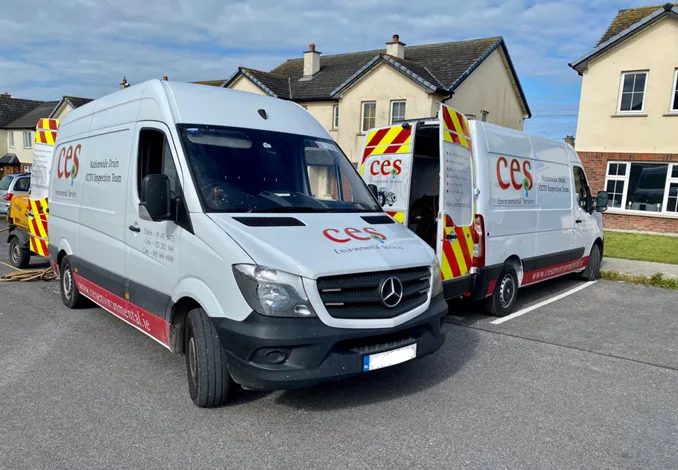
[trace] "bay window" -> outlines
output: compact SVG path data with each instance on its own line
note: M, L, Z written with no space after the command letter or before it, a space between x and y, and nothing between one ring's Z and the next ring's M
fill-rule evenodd
M609 197L609 208L621 211L672 214L678 214L678 163L623 162L608 162L605 187Z

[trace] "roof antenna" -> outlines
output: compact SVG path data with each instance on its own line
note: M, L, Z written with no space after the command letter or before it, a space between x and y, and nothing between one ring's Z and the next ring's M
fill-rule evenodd
M265 110L264 109L260 109L259 108L258 113L263 119L267 119L267 114Z

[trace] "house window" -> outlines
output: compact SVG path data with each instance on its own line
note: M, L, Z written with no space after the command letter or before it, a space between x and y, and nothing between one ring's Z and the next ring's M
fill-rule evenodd
M644 101L646 90L648 72L634 72L632 73L622 73L622 79L619 108L620 113L634 113L642 112L644 108Z
M10 131L8 133L8 140L9 146L10 148L14 148L15 145L14 140L14 132Z
M674 79L671 98L671 112L678 112L678 69L677 69L674 74Z
M487 122L487 120L489 112L483 110L482 112L481 110L481 121L483 122Z
M333 129L338 129L339 121L339 107L338 105L334 105L333 110Z
M363 133L367 132L370 129L376 127L376 102L372 101L368 102L362 102L362 125L361 129Z
M626 162L608 162L606 180L606 189L609 195L610 207L625 211L665 213L678 213L678 163L670 164L664 163Z
M395 124L404 121L406 118L406 100L400 100L398 101L391 101L391 124Z
M24 132L23 135L24 144L24 148L32 148L33 138L32 132Z

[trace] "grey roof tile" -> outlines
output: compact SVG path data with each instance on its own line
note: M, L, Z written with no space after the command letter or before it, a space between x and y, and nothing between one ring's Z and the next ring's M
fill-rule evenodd
M6 125L6 128L11 129L34 129L41 118L48 118L54 109L59 103L59 101L49 101L51 102L46 102L12 122Z
M9 124L43 104L42 101L29 100L14 98L8 95L0 95L0 128L5 128Z

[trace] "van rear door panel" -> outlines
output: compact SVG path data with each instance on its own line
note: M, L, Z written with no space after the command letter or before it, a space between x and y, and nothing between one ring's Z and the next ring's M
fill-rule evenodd
M471 226L475 215L473 187L473 163L472 158L473 144L468 122L464 115L441 103L439 112L440 168L440 182L438 234L436 251L440 260L444 281L452 281L470 277L470 272L474 245L471 232Z

